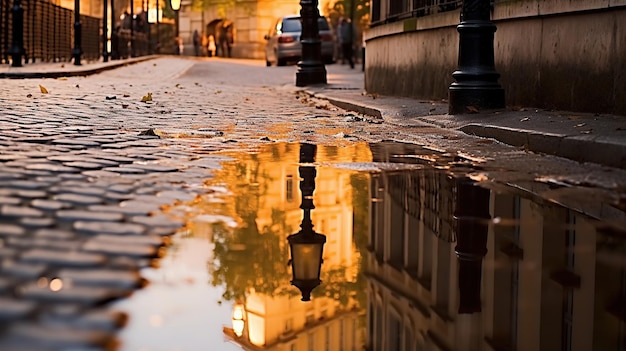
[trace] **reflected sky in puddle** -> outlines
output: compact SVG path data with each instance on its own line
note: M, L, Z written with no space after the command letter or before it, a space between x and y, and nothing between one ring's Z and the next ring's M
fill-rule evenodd
M567 189L547 181L530 179L514 184L483 182L479 188L474 182L489 179L480 161L405 144L347 144L343 146L316 146L312 221L315 231L326 235L320 285L312 291L312 302L300 302L300 292L292 285L287 236L297 232L303 219L299 144L275 143L262 147L258 153L228 153L234 161L225 162L206 185L213 190L209 195L171 210L187 218L187 226L175 238L159 268L143 272L151 284L115 307L130 312L130 324L121 332L122 350L356 350L366 347L373 350L626 350L626 245L623 225L626 214L600 191ZM571 204L575 211L554 203Z

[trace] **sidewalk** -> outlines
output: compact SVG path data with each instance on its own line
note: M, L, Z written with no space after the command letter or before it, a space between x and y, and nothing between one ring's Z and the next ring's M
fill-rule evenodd
M495 139L503 143L524 148L530 151L549 154L582 162L591 162L618 168L626 168L626 116L541 110L530 107L461 115L448 115L446 101L427 101L400 97L378 96L374 94L367 94L364 89L364 74L358 69L350 70L339 64L327 66L329 85L308 87L304 90L311 95L326 100L339 107L383 119L387 123L407 126L434 125L442 128L457 129L471 135ZM0 67L0 78L52 78L88 75L155 58L160 56L148 56L115 61L86 63L80 66L74 66L71 62L55 63L26 64L22 67L15 68L4 65Z

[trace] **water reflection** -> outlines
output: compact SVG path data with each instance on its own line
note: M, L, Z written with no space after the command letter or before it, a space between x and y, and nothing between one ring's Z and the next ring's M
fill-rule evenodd
M492 191L478 187L466 178L466 171L437 171L434 166L418 171L389 171L373 174L370 185L370 205L371 221L367 262L368 292L368 328L367 349L376 350L626 350L625 308L626 294L626 259L624 228L619 228L520 191ZM373 151L375 162L407 162L394 155L418 155L425 150L406 150L396 144L390 148L380 145ZM625 213L611 207L612 218L625 219Z
M180 331L175 329L180 310L194 314L183 327L192 349L228 348L219 342L225 337L245 350L333 351L350 350L396 351L433 350L491 351L496 350L626 350L626 230L614 220L626 222L624 208L596 201L599 197L581 198L576 191L565 195L584 211L569 209L525 190L526 183L484 187L481 165L472 160L411 145L393 143L317 146L314 163L301 164L301 144L273 143L252 154L233 153L206 185L214 191L201 201L194 201L184 210L194 214L171 252L162 260L164 266L151 277L152 285L138 293L155 297L139 307L155 332L155 345L165 345L161 338ZM319 286L312 291L310 302L300 302L300 292L292 286L287 237L309 221L312 228L326 236ZM150 293L150 289L161 282L167 293ZM175 309L162 301L176 301Z
M328 167L301 166L301 150L315 151L316 165L331 162L364 162L372 159L366 144L344 146L317 146L317 150L309 150L303 145L273 144L259 154L245 155L231 155L238 159L234 162L225 164L210 186L227 187L231 193L220 203L212 204L212 215L222 215L236 218L238 225L228 230L211 229L214 246L214 260L208 264L213 286L224 288L223 300L237 301L234 308L232 326L222 328L224 335L245 349L305 350L314 349L341 350L361 349L364 343L365 299L365 284L360 267L367 238L366 213L355 211L356 204L367 206L367 175ZM324 263L320 278L323 283L312 291L311 302L300 302L300 292L290 284L291 273L287 263L289 256L287 236L297 231L301 225L314 227L327 238L323 257ZM297 187L300 175L303 184Z

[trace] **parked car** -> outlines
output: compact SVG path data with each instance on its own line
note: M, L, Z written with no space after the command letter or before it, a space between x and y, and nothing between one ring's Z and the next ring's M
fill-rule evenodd
M265 36L266 43L265 54L266 66L270 66L275 63L278 66L283 66L290 61L299 61L301 58L301 44L300 40L301 32L301 19L299 15L283 16L277 20L274 25ZM322 60L326 63L334 63L335 43L333 33L326 18L320 15L318 22L318 26L321 42Z

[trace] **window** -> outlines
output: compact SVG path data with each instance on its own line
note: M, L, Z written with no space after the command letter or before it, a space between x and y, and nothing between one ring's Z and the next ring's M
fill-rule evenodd
M292 202L293 200L294 189L293 184L293 175L288 175L286 176L285 193L286 201L288 202Z

